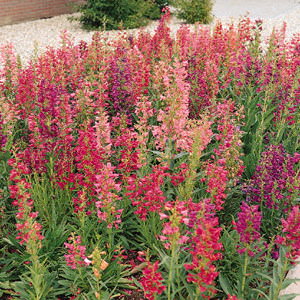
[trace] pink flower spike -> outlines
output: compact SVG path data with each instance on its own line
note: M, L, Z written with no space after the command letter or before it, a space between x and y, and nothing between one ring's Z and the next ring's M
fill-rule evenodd
M156 296L162 294L166 288L166 286L162 284L163 280L162 275L158 270L159 266L159 262L157 261L153 264L152 264L148 261L146 266L143 270L143 276L140 282L143 287L144 293L145 298L149 300L154 300Z
M160 220L164 219L169 218L169 216L163 213L159 212Z

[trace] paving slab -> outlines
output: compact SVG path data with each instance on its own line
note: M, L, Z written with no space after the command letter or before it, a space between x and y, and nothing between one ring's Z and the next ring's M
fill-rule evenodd
M286 289L281 292L281 295L295 294L299 294L294 300L300 300L300 286L300 281L297 282L292 284ZM287 276L288 278L293 279L300 279L300 258L298 258L297 262L298 262L293 269L290 270Z

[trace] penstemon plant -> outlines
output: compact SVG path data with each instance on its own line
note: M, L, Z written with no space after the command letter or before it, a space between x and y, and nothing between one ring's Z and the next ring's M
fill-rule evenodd
M197 25L193 31L183 25L173 39L168 24L171 16L170 9L165 9L154 35L141 31L134 35L122 31L115 40L108 40L103 33L96 33L90 43L82 42L76 45L67 32L62 32L61 48L49 49L25 66L19 62L11 46L1 48L2 68L0 74L0 297L4 299L61 300L90 299L221 300L274 300L293 299L295 295L283 295L281 291L294 281L285 277L299 256L299 190L300 186L299 121L299 36L284 40L284 26L265 41L261 35L261 21L253 22L245 17L239 24L226 27L218 22L212 31Z

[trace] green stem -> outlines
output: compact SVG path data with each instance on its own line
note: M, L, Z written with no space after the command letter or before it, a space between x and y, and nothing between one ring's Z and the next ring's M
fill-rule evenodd
M100 296L96 299L101 299L101 291L99 282L99 278L97 278L96 284L96 288L97 290L96 291L99 295Z
M114 242L113 229L111 228L106 229L108 230L109 245L111 253L113 250L113 240Z
M244 290L245 290L246 276L248 264L248 256L246 252L245 255L245 256L243 268L243 273L242 282L241 289L242 299L245 299Z
M286 275L287 267L287 261L288 261L286 257L284 257L284 262L283 266L279 275L279 282L275 287L275 291L272 299L274 300L278 300L279 299L279 295L282 288L283 283Z
M173 244L175 243L172 243L171 258L169 274L168 279L168 300L174 300L172 299L171 298L171 286L173 279L173 272L175 256L175 247L177 246Z
M41 290L43 281L43 266L40 264L39 259L36 252L31 255L32 266L31 270L30 268L31 273L32 287L33 285L34 293L33 300L39 300L42 298L42 294Z

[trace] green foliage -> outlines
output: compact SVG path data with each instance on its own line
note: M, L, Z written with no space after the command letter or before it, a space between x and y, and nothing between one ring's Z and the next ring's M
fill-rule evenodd
M114 297L119 296L119 289L135 289L131 286L132 282L129 277L130 273L128 269L128 265L122 264L119 258L116 257L109 262L108 267L97 276L95 276L95 267L78 267L77 269L73 269L63 264L60 271L58 283L60 287L58 293L58 294L71 296L77 294L76 299L112 299L113 294ZM95 294L101 295L101 298L97 298ZM116 255L118 250L114 249ZM92 260L95 260L94 256ZM78 293L80 290L80 296ZM95 253L95 249L93 253Z
M272 245L264 249L262 244L255 245L260 249L256 255L250 256L245 252L241 255L236 255L237 242L237 234L235 231L227 230L225 227L222 238L222 243L224 247L224 257L221 264L219 266L219 283L221 288L226 294L237 295L239 299L265 299L269 300L277 299L294 299L295 295L294 294L286 295L287 298L279 295L281 290L286 288L292 283L298 281L296 280L286 278L286 274L291 267L286 256L287 250L285 247L280 247L279 252L279 256L277 260L275 260L271 257ZM272 269L267 268L272 265Z
M168 5L169 5L169 0L154 0L154 1L159 8L162 9Z
M212 10L213 4L212 0L174 0L174 6L178 9L178 13L177 14L179 18L183 19L188 23L193 23L191 24L198 22L206 24L210 23L212 20Z
M21 281L15 282L13 285L14 291L19 295L21 299L36 300L49 299L57 299L53 293L52 295L54 282L57 275L56 272L50 273L48 271L45 262L41 263L37 259L32 262L32 265L28 265L28 271L20 276Z
M166 1L156 0L158 1L146 0L88 0L85 4L80 7L79 10L82 14L79 19L84 28L89 29L104 29L111 30L123 28L126 29L134 28L147 25L149 19L158 19L160 16L161 8L165 7Z
M72 192L65 190L55 189L52 181L51 183L51 178L47 174L39 175L35 173L29 180L32 182L32 188L31 192L35 200L35 206L39 211L40 216L43 221L43 224L50 228L57 228L62 221L69 212L70 214L70 206L72 202Z

